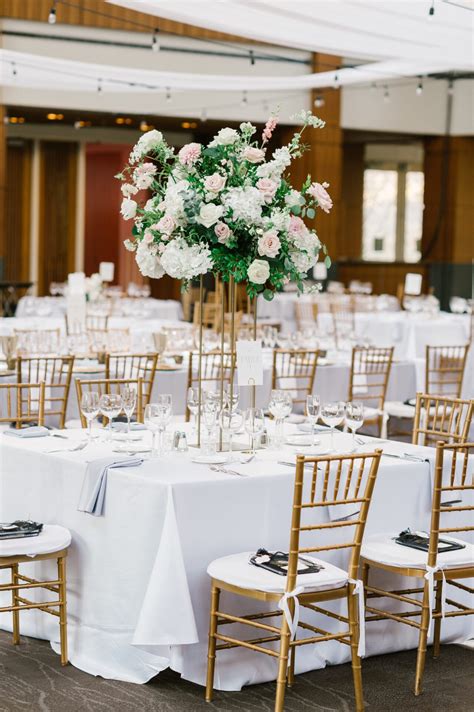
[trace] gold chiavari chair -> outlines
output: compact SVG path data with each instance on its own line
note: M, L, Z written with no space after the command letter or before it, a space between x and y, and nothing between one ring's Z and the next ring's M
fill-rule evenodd
M119 329L88 329L87 333L89 339L90 349L93 353L116 352L123 352L130 346L131 338L129 327Z
M107 331L108 327L108 323L109 317L106 315L89 313L86 315L85 324L86 330L98 330Z
M216 390L220 387L221 380L225 388L230 384L232 372L232 357L230 353L224 353L224 359L222 364L221 354L216 352L202 353L201 368L201 381L203 391L210 388ZM189 357L187 385L187 390L192 387L197 387L199 380L199 354L196 352L190 352ZM186 407L185 419L187 423L190 418L190 410ZM233 366L235 370L235 353Z
M33 424L44 425L45 387L44 381L39 383L8 383L0 384L0 424L14 424L18 429L25 425Z
M207 702L212 700L216 651L242 646L278 659L278 668L275 712L283 711L286 683L290 688L294 682L296 647L335 639L350 646L357 712L364 711L360 655L358 608L354 593L363 596L361 582L357 581L361 544L382 450L372 453L319 457L297 456L290 535L287 577L251 565L248 551L214 560L207 569L212 581L206 695ZM269 603L279 609L241 616L225 613L218 604L222 590L248 598ZM298 609L326 616L348 626L341 632L330 632L312 623L300 621L295 614ZM222 631L222 625L241 624L255 628L263 636L245 641ZM349 505L354 513L352 518L321 523L317 513L329 507L345 509L344 505ZM334 566L326 558L322 560L312 556L340 553L349 550L347 569ZM323 601L347 600L348 615L344 616L319 606ZM298 575L300 554L322 567L318 572ZM298 628L311 633L310 637L297 638ZM279 625L267 623L268 619L278 619ZM277 649L262 644L277 642ZM346 535L347 527L353 527L352 535Z
M295 304L295 314L297 329L301 330L308 327L317 327L318 317L318 303L298 299Z
M66 412L74 361L74 356L41 356L23 357L19 356L17 362L17 378L18 382L38 383L43 380L45 384L45 416L58 416L58 428L63 429L65 425Z
M462 443L467 441L474 412L474 399L466 400L418 393L416 399L414 423L412 440L413 444L429 446L440 441L445 441L453 443Z
M107 354L105 362L105 378L109 379L113 378L118 379L141 379L143 387L142 398L143 407L149 403L151 396L154 383L158 357L158 353L146 353L142 354Z
M20 329L14 328L13 333L17 338L17 348L18 352L27 355L31 353L54 353L58 351L61 337L61 328L43 329Z
M393 347L354 347L352 351L351 367L348 400L363 402L365 411L364 420L365 425L377 425L380 436L384 429L384 406L393 357Z
M60 655L61 665L65 666L68 662L67 633L67 624L66 565L66 559L71 541L71 533L66 529L56 525L44 525L42 532L36 537L29 537L22 539L0 541L0 570L10 571L10 582L2 584L0 588L1 592L11 592L12 604L1 608L0 612L11 612L13 616L13 645L20 645L20 611L25 610L38 610L59 618L60 648ZM23 574L18 570L20 565L46 560L56 561L57 569L57 576L49 580L39 580ZM24 590L32 589L37 592L42 589L48 592L48 601L38 601L37 595L33 601L24 597ZM40 546L42 537L49 537L47 553ZM51 599L51 593L56 594L55 598Z
M353 300L351 296L342 296L330 302L330 309L332 317L333 328L336 345L340 346L343 341L355 335L355 313Z
M447 597L447 585L464 592L474 595L474 589L459 581L474 577L474 545L458 539L451 540L463 544L464 548L448 551L438 551L440 541L450 536L474 531L474 443L448 444L440 441L437 445L428 551L422 551L397 544L394 540L395 535L374 535L365 540L362 549L363 578L367 595L366 622L389 620L415 627L419 633L414 695L421 695L427 644L434 620L433 657L440 657L441 619L474 614L474 606L459 602ZM382 570L393 575L420 579L424 584L420 587L393 590L387 590L369 585L369 574L372 569ZM376 598L386 598L404 604L405 611L395 613L377 607L371 603ZM444 525L448 515L455 515L450 517L451 526ZM442 610L449 605L456 610ZM407 604L413 607L406 611Z
M293 405L300 404L304 407L307 395L312 393L318 358L318 350L289 350L277 348L273 350L272 385L272 389L277 389L293 392Z
M108 379L87 380L77 379L75 380L78 405L80 415L81 425L82 429L87 427L87 422L81 410L82 393L94 391L98 393L99 398L104 394L120 394L123 389L127 386L136 390L137 394L136 416L137 422L143 423L143 410L144 410L142 398L143 390L143 382L141 378L119 379L112 378ZM107 418L103 416L103 423L104 427L108 422Z

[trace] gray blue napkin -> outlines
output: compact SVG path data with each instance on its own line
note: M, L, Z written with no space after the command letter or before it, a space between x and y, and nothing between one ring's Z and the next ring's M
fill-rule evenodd
M44 437L50 435L50 431L46 427L42 426L33 426L19 429L12 428L2 431L4 434L20 438L29 438Z
M135 467L142 464L143 459L126 457L122 458L108 456L108 457L95 460L88 464L83 483L78 505L78 510L97 516L102 516L103 512L106 492L108 470L128 467Z

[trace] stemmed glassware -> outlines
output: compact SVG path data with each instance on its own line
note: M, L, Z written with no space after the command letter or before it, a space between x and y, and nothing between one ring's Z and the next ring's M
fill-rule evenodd
M321 418L325 424L331 428L331 443L330 447L331 451L334 451L334 434L335 428L343 422L345 410L345 402L331 402L323 404L321 411Z
M312 446L315 446L316 434L316 426L320 413L320 399L319 395L314 395L312 394L307 396L306 401L306 410L308 419L310 422L312 430Z
M144 421L147 428L151 431L152 435L152 456L156 456L157 452L156 445L156 434L158 430L157 420L158 406L155 404L147 404L145 408L144 415Z
M228 458L229 463L232 459L232 436L242 427L243 421L243 415L241 411L237 409L223 408L219 415L219 423L223 432L228 434L229 451Z
M356 446L355 439L355 433L362 425L364 421L364 405L360 402L348 402L346 405L346 412L345 421L352 434L352 446L354 450Z
M108 438L109 443L112 439L112 420L119 415L122 409L122 397L120 394L107 393L100 395L99 406L100 413L108 419Z
M122 407L125 414L127 418L127 429L126 438L129 439L130 437L131 426L130 421L131 421L131 417L135 409L137 401L137 394L136 389L126 385L122 391Z
M239 399L239 389L237 385L232 385L228 384L225 388L224 395L224 407L228 408L232 411L238 409Z
M275 418L275 441L277 445L283 443L284 437L284 419L289 416L292 410L292 399L290 391L273 389L271 392L270 400L268 408L270 413Z
M187 406L190 412L193 417L193 432L197 431L197 415L199 407L199 389L196 387L189 387L187 393Z
M254 408L247 408L244 415L244 426L247 433L251 438L251 455L256 456L255 443L256 438L264 432L265 422L264 413L262 409Z
M215 451L216 442L211 439L216 428L220 405L220 399L218 393L211 391L206 391L204 394L204 398L202 414L202 419L207 430L207 440L205 450L208 455Z
M99 394L95 391L87 391L82 394L81 401L81 411L85 418L86 418L88 430L88 444L92 444L92 422L98 415L100 411L99 400Z
M158 454L162 455L164 451L164 434L172 416L172 394L162 394L157 397L157 404L156 421L158 426L159 444Z

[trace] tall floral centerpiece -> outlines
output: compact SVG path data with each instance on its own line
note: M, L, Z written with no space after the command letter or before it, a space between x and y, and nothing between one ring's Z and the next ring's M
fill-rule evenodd
M313 229L307 227L303 218L314 219L317 207L328 213L332 206L326 183L312 182L310 175L299 190L293 187L287 174L292 161L306 150L301 138L306 128L322 129L325 123L306 110L297 115L303 126L286 146L275 149L270 157L267 147L277 123L276 118L270 117L259 140L254 137L258 129L250 123L242 123L238 130L226 127L220 130L209 144L189 143L177 152L167 144L160 131L152 130L142 135L130 154L129 163L119 175L123 197L121 212L124 219L133 221L132 238L125 241L126 248L134 252L137 265L144 276L159 278L166 274L183 281L184 288L195 277L212 272L227 283L231 278L237 283L245 283L248 295L252 298L261 293L268 300L289 281L294 281L299 291L303 291L303 279L318 260L322 249L328 267L330 262L326 249ZM139 197L149 190L151 196L146 202Z

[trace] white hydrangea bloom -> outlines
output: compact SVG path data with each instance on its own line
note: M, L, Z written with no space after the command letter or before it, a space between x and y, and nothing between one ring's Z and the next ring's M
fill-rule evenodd
M266 221L274 227L277 231L282 232L287 231L289 227L290 221L290 214L279 208L274 208L269 217Z
M190 279L201 274L204 274L213 268L213 264L209 248L203 244L198 244L188 245L185 240L180 237L169 242L165 247L161 255L161 263L166 273L173 278L182 279Z
M263 194L255 187L247 186L249 187L239 187L229 189L223 199L224 205L232 210L233 218L235 220L241 219L248 224L257 225L261 224L262 220L262 207L265 202Z
M162 277L165 272L160 262L158 254L158 246L155 244L143 241L138 244L135 257L136 262L142 275L149 277L158 279Z

